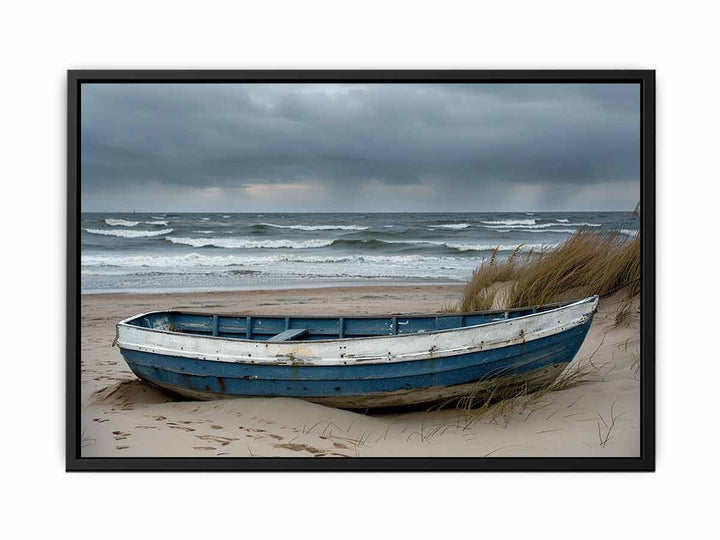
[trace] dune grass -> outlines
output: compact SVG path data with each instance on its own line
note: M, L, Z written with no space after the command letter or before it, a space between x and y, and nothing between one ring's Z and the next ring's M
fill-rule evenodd
M515 259L521 245L505 260L501 261L497 260L498 247L494 251L490 259L475 270L464 291L463 297L458 307L461 307L460 311L482 311L491 309L501 285L514 278L516 270ZM457 311L452 306L446 311Z
M463 297L455 306L446 307L446 311L481 311L493 308L502 309L539 305L596 294L605 295L625 287L629 298L638 295L640 288L640 236L631 237L616 231L602 233L582 230L575 233L565 242L556 248L536 253L521 254L517 249L505 260L497 259L497 249L488 261L475 270L465 289ZM504 295L496 301L500 290Z

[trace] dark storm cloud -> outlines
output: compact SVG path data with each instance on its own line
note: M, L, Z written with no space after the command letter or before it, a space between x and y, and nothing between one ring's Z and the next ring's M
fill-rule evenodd
M347 190L355 192L368 183L402 187L434 184L447 197L462 200L463 191L498 193L498 186L533 186L541 191L535 204L558 208L559 198L571 198L573 190L604 184L639 182L639 87L635 85L497 85L84 85L82 95L82 193L88 204L127 209L143 202L127 199L148 185L178 197L173 203L192 207L192 189L241 189L266 184L300 184L312 182L327 194L323 204L342 210L342 193Z

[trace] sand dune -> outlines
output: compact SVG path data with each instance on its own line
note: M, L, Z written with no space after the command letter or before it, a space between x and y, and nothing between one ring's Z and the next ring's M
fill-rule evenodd
M506 400L479 411L447 410L374 416L330 408L291 398L249 398L204 402L181 401L137 379L126 366L117 348L111 347L115 322L139 311L172 307L262 313L345 313L432 312L460 296L461 286L350 287L327 289L190 294L82 296L82 454L86 457L113 456L305 456L310 457L459 456L639 456L639 319L637 301L632 304L628 318L616 325L620 296L602 301L586 341L569 370L581 370L583 382L564 390Z

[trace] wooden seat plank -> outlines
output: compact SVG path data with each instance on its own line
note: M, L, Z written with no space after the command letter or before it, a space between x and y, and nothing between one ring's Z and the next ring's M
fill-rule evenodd
M295 339L305 335L307 332L307 328L301 328L297 329L289 329L282 332L272 337L267 340L269 342L276 342L287 341Z

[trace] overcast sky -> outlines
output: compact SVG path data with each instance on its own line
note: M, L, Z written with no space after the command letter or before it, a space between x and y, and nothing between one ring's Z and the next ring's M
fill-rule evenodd
M87 211L218 211L231 212L313 211L471 211L632 210L639 197L640 127L639 84L476 84L470 85L362 84L83 84L82 89L82 210Z

